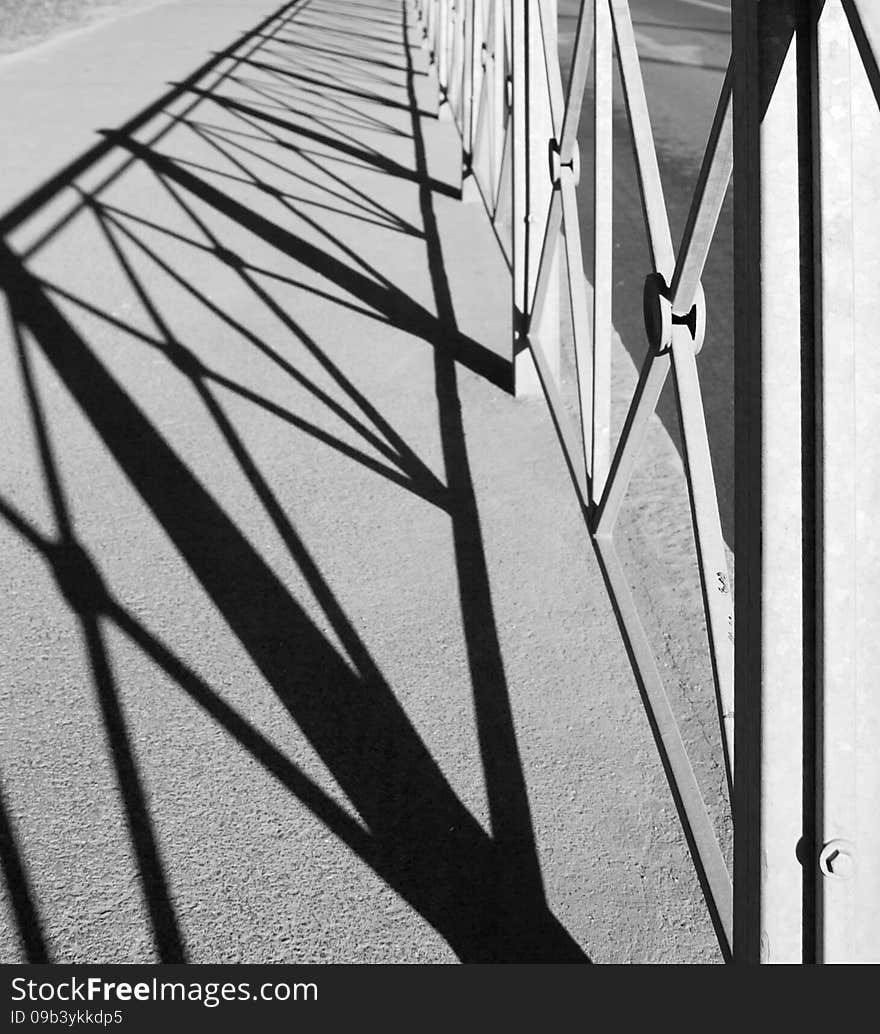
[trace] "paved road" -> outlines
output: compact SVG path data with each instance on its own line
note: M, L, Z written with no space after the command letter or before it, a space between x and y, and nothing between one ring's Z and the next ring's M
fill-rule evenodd
M730 52L729 3L718 0L633 0L631 7L674 242L679 242ZM726 542L733 547L732 199L729 195L703 279L707 302L707 337L698 363ZM632 357L640 364L646 350L641 310L642 283L649 267L624 105L618 94L615 115L615 266L614 323ZM566 73L580 6L576 0L560 0L560 47ZM661 401L660 414L670 435L678 441L678 424L670 383ZM581 140L581 152L588 157L592 149L587 110ZM590 221L585 210L582 219L585 242L589 242ZM590 171L585 164L585 185Z

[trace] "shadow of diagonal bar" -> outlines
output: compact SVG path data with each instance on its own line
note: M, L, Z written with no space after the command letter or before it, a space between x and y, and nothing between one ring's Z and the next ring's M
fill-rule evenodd
M301 921L301 900L273 900L276 885L292 888L306 871L317 902L328 863L340 894L356 887L360 938L405 927L400 953L474 961L589 962L587 953L548 901L527 761L494 594L499 566L481 526L487 478L467 420L509 401L511 367L494 326L458 301L469 294L506 315L505 279L462 292L446 251L444 221L460 198L461 169L423 101L424 62L410 10L400 4L303 3L285 5L49 180L0 218L0 286L8 302L16 399L36 448L22 451L28 488L0 492L0 519L24 567L43 570L47 626L74 629L76 648L47 652L46 665L73 666L88 693L76 695L78 750L111 778L90 785L101 821L114 822L118 936L159 961L204 961L219 952L208 913L252 903L285 944L285 925ZM30 961L76 956L58 899L40 908L48 860L4 820L0 848L21 945ZM80 915L83 942L97 943L103 904L85 895L63 906ZM338 956L348 961L368 952L351 941L334 906L323 904L326 929L339 928ZM77 768L58 792L58 822L71 821L69 793L89 780ZM333 64L314 59L342 31L352 55ZM456 253L482 248L496 256L488 225ZM51 725L49 756L72 731L64 722ZM208 874L231 864L236 888ZM437 669L426 680L421 653L432 654Z

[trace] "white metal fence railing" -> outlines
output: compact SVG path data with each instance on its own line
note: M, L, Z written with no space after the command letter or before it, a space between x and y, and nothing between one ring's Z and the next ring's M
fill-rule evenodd
M880 22L871 0L732 0L733 56L721 90L680 246L674 249L628 0L582 0L566 88L558 55L556 0L415 0L441 94L461 134L465 170L478 186L511 266L514 319L512 359L517 394L544 391L654 727L696 866L725 956L736 957L792 961L861 955L844 936L836 945L822 940L831 922L825 905L828 843L850 845L867 818L839 805L851 818L844 835L831 836L822 774L840 766L841 751L873 758L857 787L857 764L846 770L854 797L880 794L876 746L820 740L834 724L829 686L811 668L813 654L834 653L829 621L810 624L803 600L835 591L814 552L822 547L821 514L835 505L844 523L860 500L832 501L814 483L807 459L819 468L836 447L826 432L833 422L808 408L813 394L822 395L822 366L808 369L804 348L823 354L823 324L795 320L799 347L784 358L797 399L798 428L789 428L801 497L795 533L775 497L786 488L768 478L776 387L760 371L774 358L769 316L763 333L743 307L762 312L774 291L775 262L795 254L795 291L775 303L802 314L807 295L813 312L828 311L819 250L840 259L840 212L826 225L837 196L799 209L796 239L774 249L775 190L817 199L827 194L831 122L826 94L853 99L848 111L877 112ZM737 894L614 544L615 522L668 375L672 374L725 766L733 806ZM701 278L735 164L734 98L737 105L736 309L738 482L737 539L743 562L736 612L746 615L747 639L736 646L737 701L750 709L735 719L742 758L734 762L734 602L721 527L697 363L707 322ZM643 302L649 350L617 442L611 437L613 130L615 117L627 119L648 243ZM787 728L775 716L776 688L766 679L770 635L798 642L800 663L787 677L792 691L813 702L788 710L801 725ZM754 615L785 611L784 590L761 549L776 535L796 539L798 599L772 629ZM560 394L560 300L569 308L578 398L573 419ZM773 880L759 860L779 850L783 874L796 865L797 894L777 909ZM868 177L864 142L880 137L872 127L860 136L862 151L842 155L847 176ZM785 102L790 135L780 146L770 138L767 117ZM880 907L877 877L849 890L849 911L855 899ZM591 183L582 183L578 137L592 130ZM849 446L876 462L877 446L850 435ZM585 256L579 207L587 204L592 232ZM774 146L786 149L788 182L780 180ZM866 675L851 672L853 684L835 691L857 697ZM790 64L798 99L781 100ZM861 399L861 410L879 418L877 395ZM875 700L865 712L880 733L880 707ZM875 543L860 542L879 576ZM876 190L867 225L877 225L880 200ZM615 57L622 104L615 115ZM786 811L790 837L772 816ZM858 314L853 325L861 333L871 324ZM817 543L802 530L820 523ZM739 357L757 348L757 366ZM880 252L870 255L880 283ZM867 590L849 584L864 606ZM777 938L776 924L797 934Z

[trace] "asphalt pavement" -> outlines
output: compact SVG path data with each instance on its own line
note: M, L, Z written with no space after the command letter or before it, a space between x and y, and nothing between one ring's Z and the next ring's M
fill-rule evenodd
M481 205L460 200L460 154L452 123L437 118L437 91L408 8L393 0L175 0L0 60L0 133L14 145L0 171L0 268L6 315L0 335L0 860L3 866L0 959L67 962L190 962L719 961L720 955L631 670L545 406L508 394L509 273ZM651 475L633 483L642 507L672 513L660 473L678 474L674 447L658 421L651 439ZM720 814L723 780L705 720L708 697L685 730ZM699 587L678 591L670 636L685 643ZM615 352L619 409L635 369L622 346ZM671 666L673 688L686 706L699 686ZM637 577L654 569L636 549Z

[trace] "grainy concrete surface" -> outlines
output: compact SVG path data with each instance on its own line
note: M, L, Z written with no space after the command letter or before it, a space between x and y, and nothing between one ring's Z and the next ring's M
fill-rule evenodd
M436 92L405 8L395 0L306 0L280 8L267 0L177 0L0 64L0 91L17 99L2 112L3 138L22 141L0 178L10 205L96 141L104 145L3 221L0 534L0 726L4 879L0 958L78 962L186 960L194 962L718 961L718 950L608 600L544 405L514 401L504 389L509 322L506 270L481 206L462 203L455 128L436 118ZM637 508L666 507L655 473L680 474L674 448L656 422L650 463L634 488ZM200 78L167 95L144 124L121 129L143 106L230 44L235 48ZM720 781L698 704L690 735L711 789ZM692 621L693 593L680 590L677 613L650 626L661 637ZM619 407L634 375L624 348L616 348L615 386ZM634 522L624 552L645 582L644 549Z
M28 49L55 37L153 6L176 0L0 0L0 55Z

